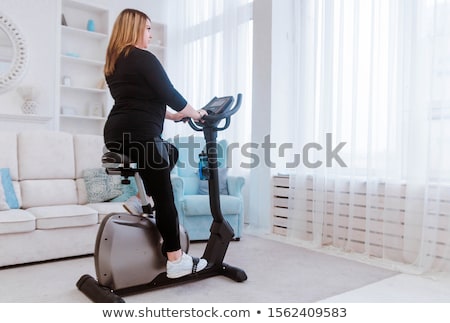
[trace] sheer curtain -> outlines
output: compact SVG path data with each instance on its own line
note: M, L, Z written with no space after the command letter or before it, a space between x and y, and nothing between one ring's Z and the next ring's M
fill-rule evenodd
M288 239L310 244L317 248L337 250L407 272L446 271L450 269L450 32L450 0L303 0L294 2L295 63L294 70L296 92L293 99L297 108L293 123L297 130L290 139L297 144L297 151L303 152L303 165L291 171L288 225Z
M251 137L251 130L248 126L251 122L252 58L252 0L171 0L169 4L171 16L170 26L174 29L170 31L168 68L174 83L180 91L195 108L199 108L208 103L211 98L230 95L234 96L238 93L243 93L243 103L241 109L233 119L230 128L223 132L219 132L220 139L227 139L229 143L249 142ZM166 134L170 136L176 135L187 136L194 134L189 126L181 124L166 124ZM236 167L230 170L237 173L243 171ZM239 159L238 154L231 154L233 158ZM240 165L237 160L230 165Z

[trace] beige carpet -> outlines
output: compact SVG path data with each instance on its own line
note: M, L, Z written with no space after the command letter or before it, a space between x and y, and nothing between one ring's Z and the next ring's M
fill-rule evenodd
M197 282L126 297L126 303L146 303L150 302L177 303L183 302L196 303L236 302L251 303L285 303L292 302L299 303L316 302L390 277L399 273L346 259L332 256L280 242L251 235L244 235L240 242L231 242L225 261L228 264L242 268L247 272L248 280L242 283L237 283L225 277L214 277ZM93 257L79 258L4 269L0 269L0 303L15 302L26 303L49 302L60 303L91 302L74 286L82 274L95 274ZM190 254L201 256L205 243L192 243Z

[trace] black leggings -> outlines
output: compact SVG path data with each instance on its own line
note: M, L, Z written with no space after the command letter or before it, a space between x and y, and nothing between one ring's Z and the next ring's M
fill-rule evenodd
M107 142L106 146L109 150L127 155L132 161L138 164L139 173L142 179L147 194L153 198L156 215L155 215L157 227L163 239L163 253L175 251L181 249L180 242L180 238L178 214L175 205L170 173L178 159L178 151L176 147L158 138L146 142L140 141L111 142Z

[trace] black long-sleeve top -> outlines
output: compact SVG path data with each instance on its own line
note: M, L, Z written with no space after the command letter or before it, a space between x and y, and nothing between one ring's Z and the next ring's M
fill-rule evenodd
M116 62L114 74L105 77L114 101L114 105L109 115L104 128L105 142L112 141L121 141L124 133L129 133L132 140L144 141L161 136L167 105L177 111L181 110L186 106L187 102L179 92L175 89L158 59L151 52L133 47L127 56L121 55Z

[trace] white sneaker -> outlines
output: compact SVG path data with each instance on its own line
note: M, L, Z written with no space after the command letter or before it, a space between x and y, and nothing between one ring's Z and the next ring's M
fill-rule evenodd
M123 206L126 210L128 212L133 215L141 215L143 214L143 210L141 200L136 196L131 196L123 205Z
M198 272L206 268L207 264L206 260L202 258L201 259L192 257L188 255L183 252L182 256L179 260L175 261L167 261L167 277L172 279L173 278L177 278Z

